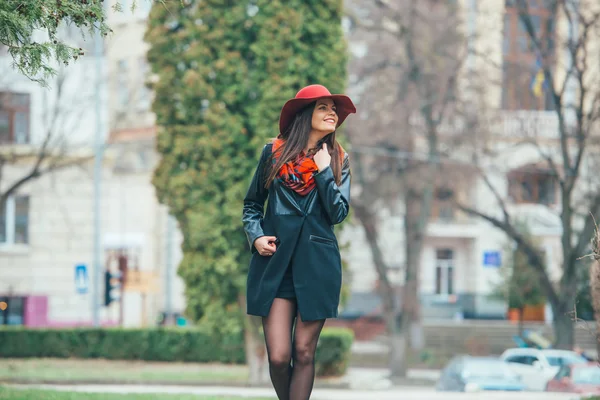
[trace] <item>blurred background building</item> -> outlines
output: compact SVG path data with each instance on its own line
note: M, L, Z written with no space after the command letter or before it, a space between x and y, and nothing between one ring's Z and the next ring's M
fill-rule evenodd
M12 72L7 54L0 54L0 152L11 155L13 162L4 166L0 189L6 191L10 182L29 175L40 156L40 148L47 139L50 144L44 151L44 159L56 159L49 171L19 187L0 204L0 299L10 306L0 312L0 324L40 326L88 325L92 323L90 286L93 263L93 140L95 129L94 86L88 83L97 79L92 40L79 43L88 56L63 69L48 91ZM181 234L169 221L167 208L158 203L151 180L159 156L155 150L156 128L151 110L152 94L144 84L151 78L145 56L147 46L143 40L150 2L141 2L133 13L125 2L122 13L109 12L113 35L106 41L101 82L102 111L106 145L102 175L101 220L102 263L115 272L118 255L126 257L130 276L138 280L123 294L123 325L132 326L154 324L166 311L178 314L184 310L183 284L175 271L181 257ZM481 219L467 216L442 199L436 197L420 263L421 277L419 286L424 319L474 318L479 319L505 319L507 304L489 297L500 276L498 271L504 260L508 241L503 233ZM535 137L546 147L558 146L558 122L551 100L537 87L544 81L532 79L533 58L524 49L528 44L514 8L501 0L469 1L459 1L467 27L486 32L482 37L473 36L473 47L504 67L494 78L500 84L488 86L485 95L496 114L487 137L489 150L506 149L521 136ZM532 234L540 238L548 269L559 273L561 223L556 213L558 186L534 148L518 148L503 160L502 165L487 163L488 175L512 211L525 220ZM351 223L343 232L342 240L350 244L344 256L350 267L351 296L341 316L351 317L380 314L381 310L378 289L379 283L361 224ZM380 242L395 286L401 286L405 261L402 204L394 209L381 208L381 217L385 217ZM458 165L460 182L452 181L453 171L435 187L437 191L452 190L460 198L495 214L502 214L494 195L476 174L465 173L464 165ZM346 23L351 57L369 57L369 46L355 36L351 23ZM119 324L119 302L101 308L102 324ZM361 78L351 79L349 91L360 97ZM368 19L357 0L346 4ZM472 68L485 68L481 60L472 55ZM540 22L545 10L539 9Z
M63 69L47 90L11 71L9 55L2 53L2 78L0 85L0 153L12 156L16 162L4 167L0 187L4 193L11 183L29 175L42 153L45 160L56 158L37 179L29 180L2 203L0 215L0 299L9 305L0 312L0 324L22 324L32 326L57 326L88 325L92 323L91 285L93 277L93 160L96 123L94 108L95 84L98 78L92 38L81 40L78 32L64 32L83 48L87 56ZM180 258L180 234L172 222L169 226L167 208L158 204L151 180L157 157L154 147L155 130L153 115L150 111L151 94L144 84L148 74L143 38L150 2L138 2L140 6L133 13L127 4L121 13L109 12L114 33L104 45L103 73L100 85L105 147L100 200L102 259L103 267L117 273L117 256L126 257L130 284L122 294L122 322L120 302L112 302L109 307L101 307L100 323L109 325L121 322L128 326L155 325L169 306L172 314L181 313L184 307L183 286L175 271ZM100 285L99 303L104 302L104 279Z

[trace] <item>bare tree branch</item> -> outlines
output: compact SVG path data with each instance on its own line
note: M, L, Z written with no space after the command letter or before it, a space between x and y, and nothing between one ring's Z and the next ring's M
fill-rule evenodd
M68 117L75 115L81 117L86 111L86 99L79 96L79 92L75 92L76 99L69 107L65 107L65 100L70 98L66 92L66 88L69 81L68 71L62 69L55 79L52 91L51 104L44 104L42 119L44 127L43 137L41 143L36 143L35 138L30 138L32 142L26 145L17 145L9 144L0 150L0 182L7 178L5 168L10 165L20 165L27 168L26 172L17 177L13 177L14 181L4 185L4 189L0 193L0 201L4 201L27 183L47 173L77 165L86 164L91 158L87 156L79 156L72 153L73 145L69 132L66 128Z
M594 216L600 215L600 193L599 191L589 205L589 214L585 220L585 224L579 234L577 242L572 252L569 256L571 262L575 262L577 258L583 256L586 247L590 246L590 242L594 236L594 233L596 228Z
M369 86L361 97L362 111L371 115L368 120L360 121L350 128L354 153L369 160L361 163L365 174L357 179L362 192L355 197L357 216L366 233L371 248L374 266L383 288L389 280L381 252L376 243L377 228L371 225L379 222L368 215L377 215L373 208L389 198L390 204L403 204L405 231L394 233L399 236L404 233L406 265L404 287L396 296L402 296L402 315L400 326L396 327L393 303L389 298L384 298L388 333L394 338L390 358L392 376L402 376L405 365L405 349L398 347L410 343L417 346L410 332L419 329L420 319L418 292L419 260L434 199L433 195L437 177L442 168L440 140L451 143L457 138L442 138L440 131L444 124L462 109L458 106L456 76L464 64L466 41L458 29L457 12L446 2L428 2L413 0L402 3L382 0L363 2L349 0L345 6L352 10L352 4L357 4L365 20L350 34L369 47L369 56L352 60L350 66L352 74L365 78L365 72L379 74L381 79L362 79L361 86ZM405 338L401 345L395 340L401 336ZM371 197L377 201L368 202ZM417 148L423 143L424 149Z
M510 224L510 216L504 200L500 194L491 182L486 173L477 165L476 167L478 171L480 176L483 180L486 186L489 188L501 209L504 217L504 223Z

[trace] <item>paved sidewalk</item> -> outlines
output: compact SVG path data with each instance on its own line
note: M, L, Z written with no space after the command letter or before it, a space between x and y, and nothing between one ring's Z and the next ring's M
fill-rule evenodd
M390 389L393 385L389 378L389 370L382 368L369 368L351 367L341 379L342 383L347 384L350 389ZM411 369L407 371L407 377L404 381L414 381L414 386L424 386L433 388L440 375L440 370Z
M497 392L475 393L439 393L430 388L405 387L407 388L395 388L391 390L376 390L372 391L358 390L315 389L310 400L363 400L367 399L386 400L500 400L569 400L575 397L571 394L537 393L517 393ZM10 385L15 387L40 388L54 390L74 392L113 393L129 394L136 393L181 394L189 394L223 396L236 396L245 398L268 397L276 398L272 389L228 387L155 386L127 385Z

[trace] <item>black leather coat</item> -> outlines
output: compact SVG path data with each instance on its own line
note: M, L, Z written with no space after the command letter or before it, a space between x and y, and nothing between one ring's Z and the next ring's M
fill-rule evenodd
M350 195L350 171L348 155L344 154L341 185L337 186L332 170L328 167L315 175L316 188L304 197L285 187L277 177L267 191L264 186L266 170L272 150L272 145L268 144L264 148L257 168L244 201L243 214L243 224L247 238L253 253L249 268L247 283L247 313L251 315L267 316L286 269L291 263L298 308L303 320L308 321L337 317L341 286L341 259L337 240L334 231L334 225L342 222L348 216ZM260 256L253 244L256 239L264 235L277 237L280 241L274 256ZM266 213L263 206L268 197Z

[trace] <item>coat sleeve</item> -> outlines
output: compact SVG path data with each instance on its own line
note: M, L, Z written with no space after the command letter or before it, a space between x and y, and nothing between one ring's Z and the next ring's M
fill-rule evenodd
M351 179L349 158L346 153L342 167L341 181L339 187L336 183L332 169L328 167L315 175L316 185L321 199L325 209L331 221L334 225L342 222L347 216L349 212L350 191Z
M257 252L254 243L256 239L265 235L263 231L264 205L268 195L268 191L265 187L265 172L268 160L271 150L271 145L266 145L263 149L259 162L244 200L242 220L246 236L252 252Z

